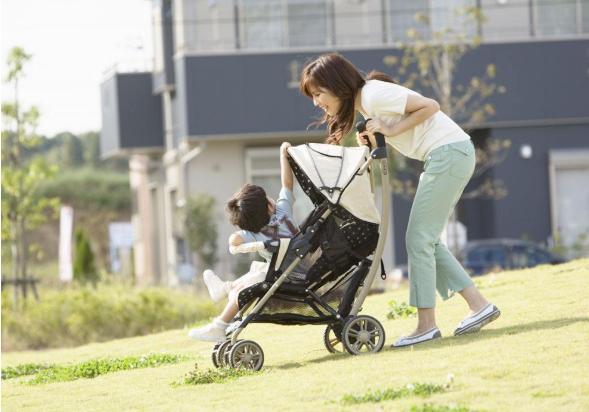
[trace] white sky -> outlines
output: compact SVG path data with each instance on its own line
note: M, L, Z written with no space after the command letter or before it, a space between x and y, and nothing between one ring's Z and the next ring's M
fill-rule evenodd
M25 77L19 87L21 100L26 106L37 105L41 114L38 132L48 136L64 131L79 133L101 129L100 84L105 78L105 73L118 63L120 70L138 69L143 70L150 69L152 62L151 1L147 0L1 0L1 38L2 101L12 99L12 90L4 83L7 54L12 47L19 46L33 56L25 68Z

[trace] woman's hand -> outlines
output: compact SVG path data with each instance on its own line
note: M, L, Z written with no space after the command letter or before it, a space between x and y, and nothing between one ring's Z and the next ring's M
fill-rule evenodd
M378 132L384 134L382 135L386 135L387 131L387 128L385 123L377 118L373 118L375 119L369 119L366 123L366 131L371 132L369 133L373 134Z
M358 146L368 145L370 141L370 143L371 147L376 147L376 141L373 133L366 131L361 133L357 132L356 134L356 138Z

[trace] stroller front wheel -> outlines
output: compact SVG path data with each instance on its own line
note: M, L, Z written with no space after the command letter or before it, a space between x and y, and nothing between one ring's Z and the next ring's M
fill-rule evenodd
M225 353L230 344L232 340L228 339L224 341L216 344L213 349L211 356L213 364L216 368L227 366L225 364Z
M244 340L238 342L232 346L229 352L229 366L236 369L242 368L246 369L250 369L255 371L259 371L263 365L264 361L264 354L261 347L256 342L249 340Z
M341 338L340 339L341 334L338 336L334 329L331 325L328 325L325 330L324 335L324 344L327 350L331 353L343 353L345 350L342 343ZM341 325L339 325L340 331L341 329Z
M342 331L342 343L347 352L353 355L358 355L368 353L376 353L380 351L384 345L385 337L385 332L381 323L373 317L365 315L361 315L347 320Z

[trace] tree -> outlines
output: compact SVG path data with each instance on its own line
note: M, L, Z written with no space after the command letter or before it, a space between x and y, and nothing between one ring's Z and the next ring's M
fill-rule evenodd
M189 199L186 205L184 220L185 233L190 249L196 253L199 259L199 263L204 267L211 267L216 263L217 243L218 232L214 214L214 210L215 202L214 198L204 194L201 194Z
M25 150L38 146L42 142L35 132L39 117L39 112L34 106L25 111L21 110L19 98L19 81L24 75L24 64L32 58L21 48L15 47L10 51L7 61L7 76L5 81L14 87L14 102L2 102L3 125L7 128L1 132L2 146L1 156L2 160L2 239L11 244L12 276L15 280L26 278L28 257L31 245L27 238L27 233L46 220L48 211L56 212L58 205L58 199L40 197L37 192L39 184L53 175L56 171L54 167L49 167L43 158L36 158L25 162L23 156ZM15 286L14 298L16 303L18 299L18 290ZM23 293L26 297L26 286L23 285Z
M441 110L468 130L475 129L483 123L488 116L494 115L496 109L487 99L493 95L505 93L505 87L494 83L497 68L492 64L488 64L484 74L472 77L464 84L456 84L456 70L464 55L480 45L480 37L476 34L478 26L486 21L479 8L473 7L455 9L452 25L435 31L421 29L420 25L431 26L428 14L421 13L415 14L416 26L407 31L408 42L399 45L402 52L401 56L387 56L383 59L385 65L395 68L397 73L404 78L402 84L409 88L419 87L428 91L427 95L433 95L440 105ZM504 159L510 146L510 140L489 139L484 147L476 147L477 163L473 178L480 178L491 168ZM487 177L473 189L464 193L462 197L466 199L480 197L496 199L504 197L507 193L502 181ZM394 192L413 197L416 187L411 182L396 179L392 184ZM424 38L423 32L431 33L431 38ZM454 223L456 218L454 212L451 219Z
M94 257L88 238L83 230L77 229L75 233L75 242L73 268L73 275L75 280L83 284L90 282L94 287L98 280L98 272L96 268Z

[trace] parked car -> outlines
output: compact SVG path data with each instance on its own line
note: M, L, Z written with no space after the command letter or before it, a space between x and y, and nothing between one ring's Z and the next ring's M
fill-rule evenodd
M468 271L473 275L482 275L497 270L527 268L542 264L555 264L564 263L566 260L562 257L552 253L541 246L532 242L514 239L488 239L484 240L469 241L457 257Z

